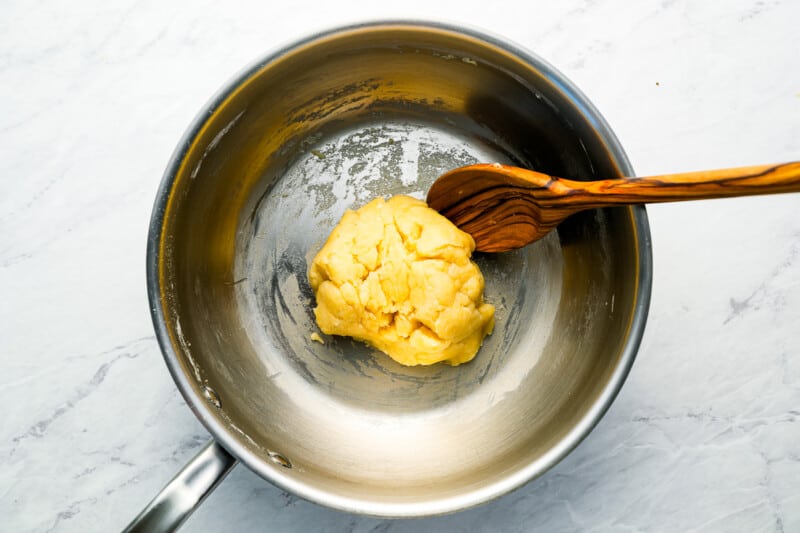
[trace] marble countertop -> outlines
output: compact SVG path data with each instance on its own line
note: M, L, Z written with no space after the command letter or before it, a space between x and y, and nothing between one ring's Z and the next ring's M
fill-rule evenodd
M224 81L260 54L321 28L366 19L397 17L451 20L505 36L540 54L573 80L606 116L640 175L800 159L800 3L788 0L697 2L686 0L528 2L408 1L399 4L346 0L335 3L230 1L226 3L140 0L63 2L6 0L0 6L0 405L0 529L7 531L106 531L121 529L210 437L186 406L167 372L154 337L146 298L144 258L147 227L155 192L172 149L197 111ZM619 397L596 429L571 455L538 480L492 503L447 517L389 522L334 511L294 498L239 465L184 526L184 531L800 531L800 194L649 207L655 266L652 306L639 356Z

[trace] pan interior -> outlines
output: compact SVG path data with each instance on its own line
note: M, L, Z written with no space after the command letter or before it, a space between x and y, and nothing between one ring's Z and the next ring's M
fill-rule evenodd
M255 67L213 104L180 155L165 209L160 251L161 295L170 339L197 399L201 410L227 431L221 438L255 457L247 463L262 475L303 490L305 495L330 504L325 494L383 506L381 514L392 514L391 505L414 505L461 497L500 482L548 455L594 408L620 366L635 308L638 255L632 210L626 208L579 213L542 241L516 252L475 257L486 279L485 299L496 306L496 328L473 361L461 366L402 367L384 355L352 339L325 336L325 345L312 341L314 300L306 276L308 265L346 209L359 207L375 197L403 193L423 198L432 181L445 170L476 162L512 163L575 179L619 175L617 159L572 97L548 76L544 65L532 65L490 43L447 30L399 25L346 31L307 42ZM292 463L289 470L269 458L277 453Z

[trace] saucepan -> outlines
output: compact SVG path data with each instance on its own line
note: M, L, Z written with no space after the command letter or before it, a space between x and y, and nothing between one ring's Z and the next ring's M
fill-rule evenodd
M444 365L405 367L351 338L327 337L315 343L314 298L307 279L307 266L343 213L377 197L402 193L422 198L435 178L451 168L478 162L508 163L578 180L634 174L622 148L602 116L571 82L540 58L500 38L446 24L394 21L349 26L314 35L261 59L235 77L201 111L177 147L159 189L151 221L147 255L148 289L155 331L169 370L190 408L209 431L213 439L131 525L131 529L172 529L238 461L275 485L307 500L345 511L385 517L416 517L454 512L489 501L536 478L570 452L602 417L626 379L642 336L650 296L652 265L647 217L643 207L618 207L575 214L544 240L514 252L474 256L486 279L485 299L496 306L496 327L472 362L456 367Z

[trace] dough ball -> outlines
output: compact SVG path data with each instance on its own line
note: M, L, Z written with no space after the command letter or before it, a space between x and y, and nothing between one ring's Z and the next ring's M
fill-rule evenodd
M396 196L387 200L377 198L356 211L347 211L311 264L308 276L316 296L317 306L314 310L318 326L326 334L349 336L366 342L384 352L402 365L428 365L444 361L454 366L469 361L475 356L485 336L492 331L494 323L494 306L483 302L484 279L478 267L470 258L475 246L472 238L422 201L406 196Z

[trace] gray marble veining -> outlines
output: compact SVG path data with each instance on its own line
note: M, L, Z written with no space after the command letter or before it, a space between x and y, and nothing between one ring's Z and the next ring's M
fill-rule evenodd
M197 110L228 77L263 52L322 27L364 19L397 16L443 19L476 26L512 39L546 57L578 85L607 117L640 175L800 159L800 42L796 30L800 4L788 1L691 2L687 0L628 2L565 1L559 3L412 1L397 4L357 1L272 5L248 0L221 4L143 1L27 2L10 0L0 5L0 399L0 529L4 531L100 531L121 529L209 438L172 384L153 336L145 293L144 266L145 238L153 197L168 156ZM408 521L386 521L327 510L282 492L240 466L186 523L184 531L785 531L800 531L800 197L793 195L649 207L655 254L654 293L645 339L628 382L600 425L568 458L538 480L495 502L450 516Z

